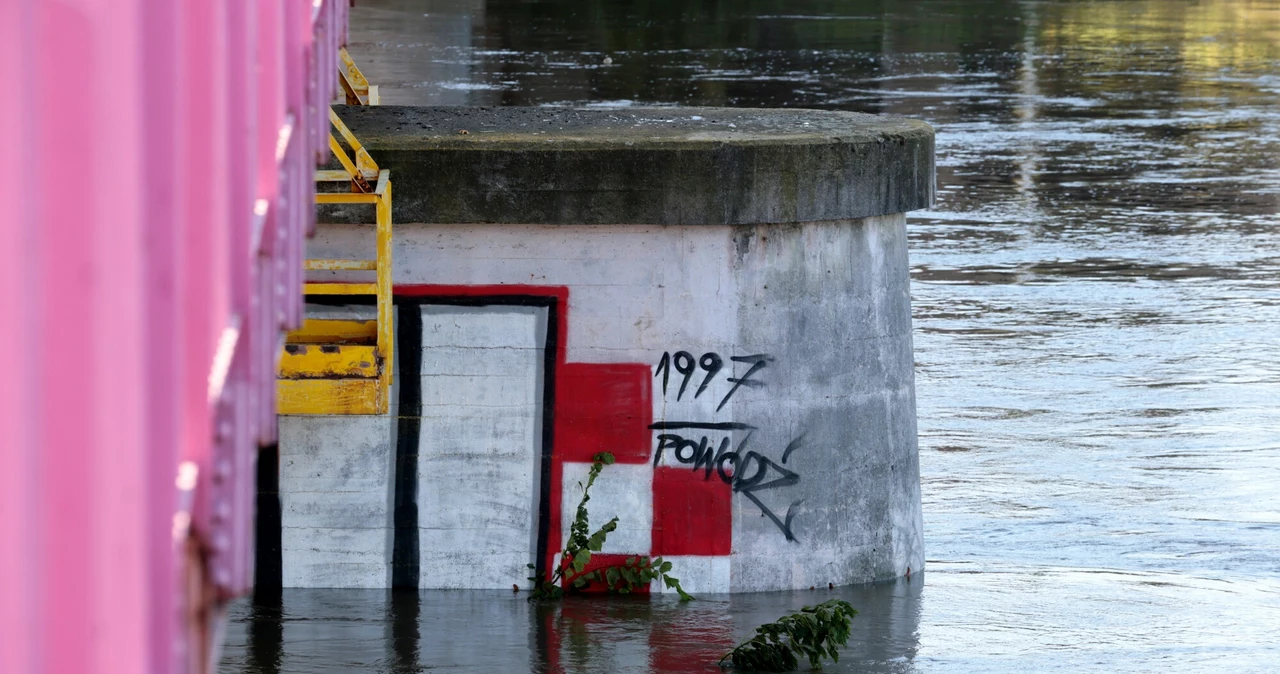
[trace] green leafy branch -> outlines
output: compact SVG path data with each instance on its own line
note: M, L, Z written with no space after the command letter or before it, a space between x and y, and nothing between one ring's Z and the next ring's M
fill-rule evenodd
M803 607L800 611L784 617L775 622L757 627L755 636L738 646L719 660L720 667L726 667L725 660L731 660L734 668L774 672L792 671L798 667L797 655L807 657L812 668L821 668L821 660L825 657L838 663L838 647L845 645L850 635L850 624L857 611L844 600L833 599L811 607Z
M536 584L529 601L559 599L564 595L563 583L567 580L573 590L583 590L593 581L604 582L609 591L624 594L635 591L654 580L661 579L667 588L676 590L682 601L694 599L680 587L678 579L667 574L673 566L659 557L651 560L648 556L628 557L623 565L615 565L584 572L593 553L601 550L609 534L617 528L618 517L615 517L590 534L587 504L590 499L589 491L605 465L613 465L615 458L609 451L595 454L583 491L559 564L548 581L539 575L528 578Z
M583 588L591 581L604 582L609 591L626 594L647 586L653 581L661 579L666 587L677 592L681 601L688 601L694 598L680 587L679 580L667 574L673 568L671 563L658 557L651 560L648 556L628 557L624 564L604 567L579 575L570 581L575 588Z

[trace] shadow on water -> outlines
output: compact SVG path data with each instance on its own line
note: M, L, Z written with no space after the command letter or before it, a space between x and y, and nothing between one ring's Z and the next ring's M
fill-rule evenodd
M555 603L528 603L527 594L499 591L286 590L237 604L220 671L229 674L321 673L354 671L408 674L433 669L484 672L718 672L717 661L737 643L749 637L755 627L799 608L833 598L846 599L859 610L840 663L825 668L837 672L898 672L909 668L918 648L919 606L923 577L917 574L911 581L811 591L704 596L685 604L668 597L569 598Z
M259 674L279 674L286 670L282 669L284 645L283 614L283 597L279 589L254 592L253 598L243 619L246 631L245 640L244 671Z
M411 674L422 670L420 617L421 613L421 596L417 592L402 590L390 590L387 599L387 620L390 626L388 653L390 657L390 665L386 670L392 674Z

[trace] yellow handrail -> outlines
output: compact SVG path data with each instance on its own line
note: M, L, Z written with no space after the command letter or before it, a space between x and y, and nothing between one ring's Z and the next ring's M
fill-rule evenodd
M307 271L375 271L375 282L308 282L303 289L307 295L373 295L376 299L376 321L358 321L308 320L302 329L291 334L280 365L279 404L282 414L385 414L389 408L389 398L394 370L394 354L392 266L392 185L388 169L381 169L331 106L329 116L335 134L330 132L330 148L342 169L317 170L315 178L318 183L350 182L351 190L346 192L316 192L316 204L369 204L374 206L376 246L375 260L313 259L304 262ZM344 48L340 52L339 79L349 105L377 105L377 87L369 85ZM311 344L318 348L298 348L298 344ZM369 336L375 344L368 346Z

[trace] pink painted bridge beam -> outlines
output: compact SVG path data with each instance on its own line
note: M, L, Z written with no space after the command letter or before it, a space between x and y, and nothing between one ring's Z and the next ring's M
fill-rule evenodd
M0 672L209 672L216 653L212 628L227 600L251 587L253 484L258 446L274 440L275 359L283 331L300 323L303 238L312 228L312 170L327 157L327 107L334 94L337 50L345 39L347 0L228 0L190 4L164 0L31 0L0 3L0 58L10 65L11 100L0 108L0 131L12 161L0 163L0 195L5 205L0 237L0 347L11 362L0 386Z

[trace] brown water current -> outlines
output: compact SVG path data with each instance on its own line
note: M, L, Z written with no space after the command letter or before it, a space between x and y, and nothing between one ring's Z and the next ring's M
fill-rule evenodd
M937 128L939 203L909 217L927 570L895 585L707 598L685 605L663 598L532 606L513 593L286 590L280 598L236 604L221 669L223 673L372 671L599 672L715 671L715 659L756 625L803 605L839 595L859 608L853 639L832 672L1280 671L1280 0L967 0L550 2L361 0L352 11L351 52L389 104L791 106L894 113L925 119Z

